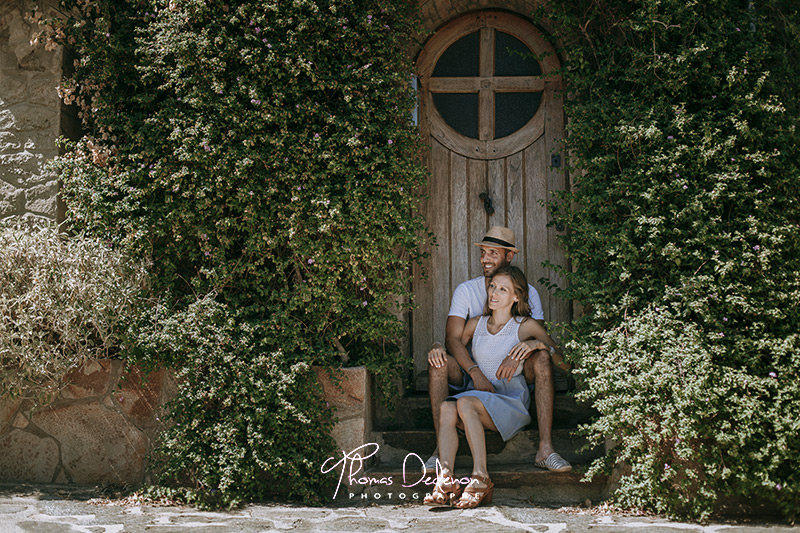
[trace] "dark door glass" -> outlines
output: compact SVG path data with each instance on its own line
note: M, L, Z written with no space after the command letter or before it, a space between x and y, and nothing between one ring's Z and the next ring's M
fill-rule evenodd
M534 115L540 105L541 97L541 93L537 92L529 92L525 93L495 93L495 138L499 138L507 136L522 128Z
M495 31L495 76L537 76L541 75L541 68L530 49L522 42L514 36L500 31Z
M432 76L437 77L474 77L479 75L479 58L480 32L476 32L463 36L447 48L442 54L436 64Z
M446 123L455 130L465 136L474 139L478 139L478 106L479 99L477 93L434 93L433 98L435 106Z

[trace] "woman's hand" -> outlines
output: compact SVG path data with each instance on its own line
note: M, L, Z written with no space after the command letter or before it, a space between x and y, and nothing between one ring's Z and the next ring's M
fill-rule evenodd
M508 383L513 378L517 368L519 365L519 361L514 359L509 355L503 361L498 368L496 375L496 379L506 379Z
M516 361L522 361L528 358L537 350L548 350L549 348L547 344L537 339L527 339L529 340L519 342L510 350L508 358L510 357Z

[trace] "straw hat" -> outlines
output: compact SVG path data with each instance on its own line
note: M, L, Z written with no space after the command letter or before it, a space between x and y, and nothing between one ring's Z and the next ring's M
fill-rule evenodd
M499 226L492 226L488 231L481 242L475 243L478 246L487 246L507 249L515 253L521 252L520 250L514 246L515 240L514 232L510 228Z

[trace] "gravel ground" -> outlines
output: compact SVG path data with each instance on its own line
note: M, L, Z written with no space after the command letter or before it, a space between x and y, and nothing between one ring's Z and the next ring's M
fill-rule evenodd
M654 515L626 513L604 506L548 508L534 505L514 497L514 490L498 490L493 505L470 510L447 508L429 508L416 501L379 503L357 499L322 507L269 503L249 505L229 512L203 512L187 506L159 505L145 502L137 496L110 496L96 490L58 487L17 487L0 488L0 533L13 532L57 533L66 532L106 533L129 532L180 532L343 531L350 532L395 531L412 531L439 533L443 530L509 532L523 531L557 533L562 532L582 532L603 533L636 531L675 532L741 532L800 533L800 526L749 520L724 521L701 524L670 521Z

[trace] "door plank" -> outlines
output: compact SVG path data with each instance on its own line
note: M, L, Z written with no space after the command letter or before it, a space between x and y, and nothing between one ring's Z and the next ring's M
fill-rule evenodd
M507 225L506 214L506 206L505 159L488 160L488 184L489 194L493 204L494 214L489 217L489 226L499 225L503 226Z
M482 160L468 159L468 181L469 187L468 194L469 216L469 275L467 280L481 275L482 271L479 261L479 248L473 244L481 241L488 228L488 218L484 210L483 202L479 197L480 193L488 191L487 181L486 162Z
M450 160L452 165L450 185L451 209L450 231L451 253L451 282L449 288L451 295L454 290L455 286L468 278L470 261L468 207L467 194L468 190L467 181L467 159L457 154L453 153Z
M441 293L447 291L449 286L449 241L448 224L450 199L449 195L450 151L431 138L431 148L430 161L431 167L429 209L427 213L428 226L436 239L436 245L432 247L431 254L428 263L428 281L421 289L427 293L424 300L426 308L419 308L414 320L414 371L416 389L427 390L427 357L423 357L434 342L444 342L444 323L447 311L442 309ZM449 305L449 295L446 304Z
M564 135L564 117L560 91L560 82L547 82L550 90L546 91L546 124L545 131L547 175L547 191L564 190L566 183L563 162L565 154L560 138ZM558 231L554 225L548 228L548 257L553 264L566 267L567 261L563 248L558 239L558 235L563 235L564 231ZM554 295L551 299L551 321L567 323L570 319L570 302ZM552 283L556 283L561 289L566 287L566 278L552 269L548 269L548 275ZM551 155L559 155L562 161L561 167L556 168L551 165ZM548 211L547 216L549 221L551 217Z
M545 320L550 320L550 311L549 293L538 280L547 273L541 265L542 261L548 258L547 235L546 225L547 221L546 212L540 207L540 200L544 199L547 188L547 177L544 159L545 155L545 145L544 140L541 136L536 142L525 150L524 155L525 172L527 177L526 192L526 221L525 246L524 251L527 265L527 275L530 284L536 288L540 296L544 310Z
M522 152L519 152L505 159L506 177L506 202L505 225L514 231L517 243L517 247L521 249L522 253L516 255L512 263L520 268L527 274L524 251L525 235L525 196Z
M434 167L434 186L430 200L434 203L433 216L430 227L436 236L438 245L432 257L431 279L433 283L432 327L433 333L432 342L444 342L445 323L450 301L449 287L450 283L450 246L449 223L451 200L449 196L449 185L451 170L451 152L439 143L434 143L434 149L432 155L432 160Z

